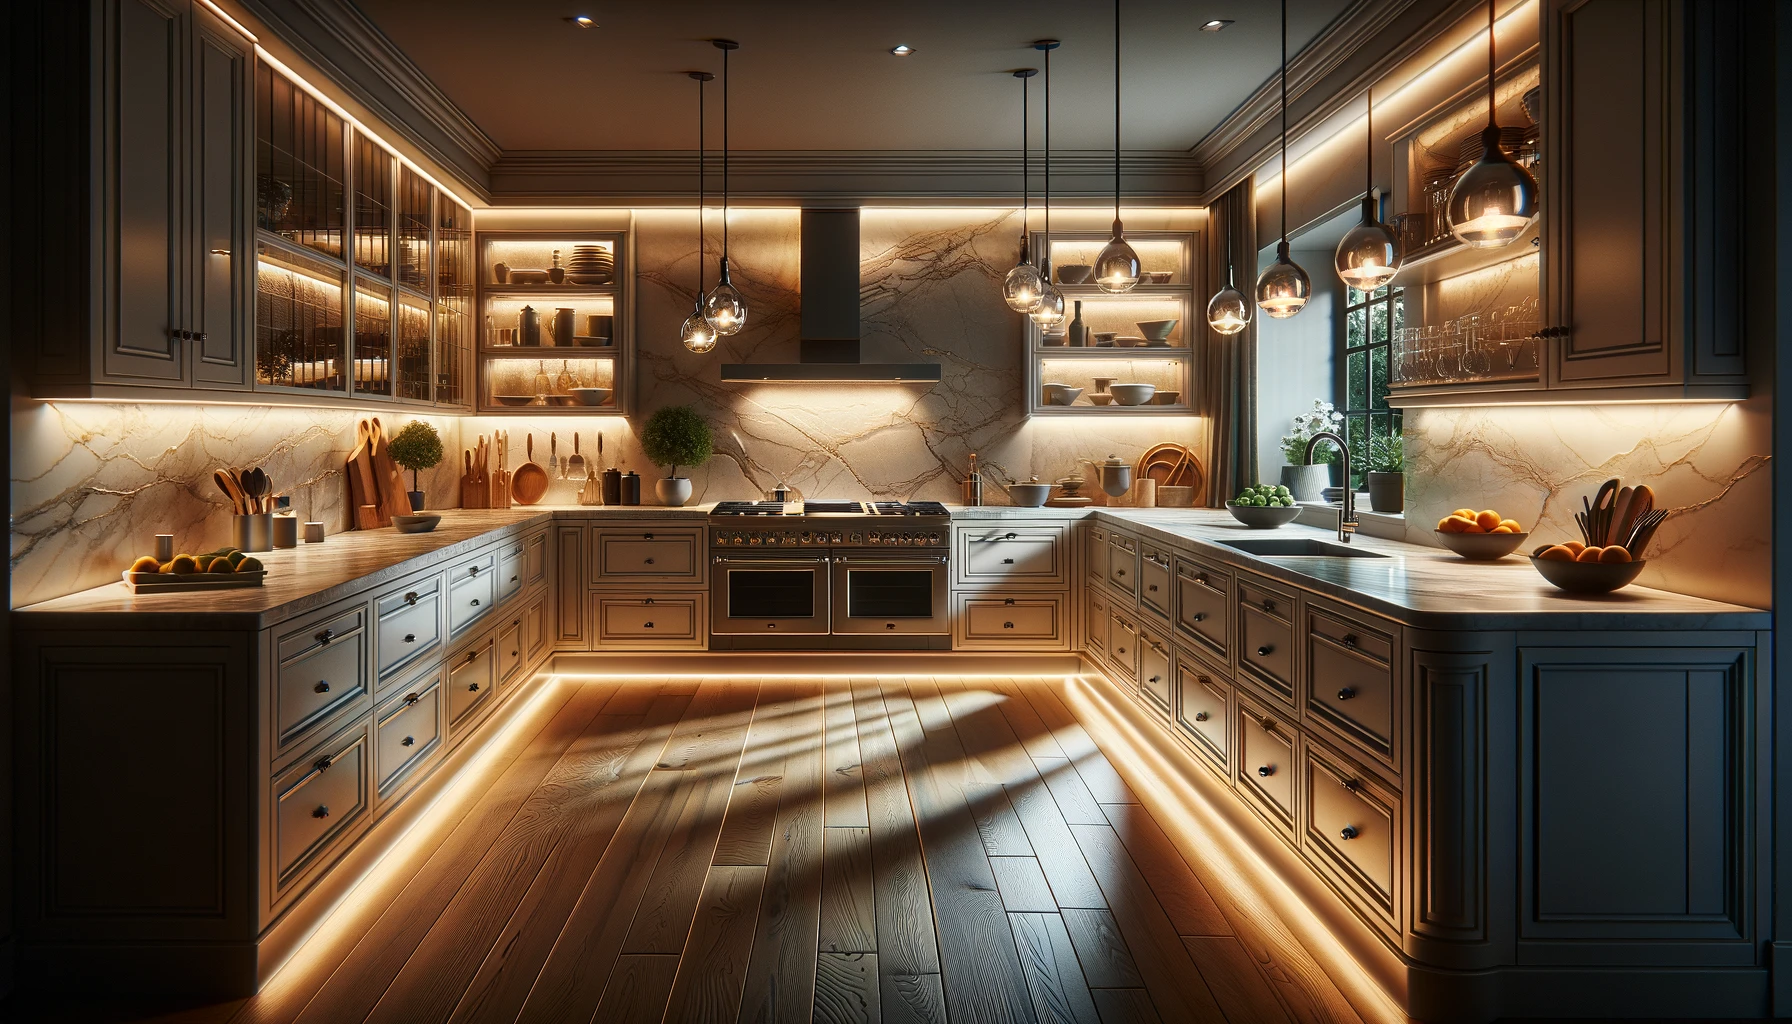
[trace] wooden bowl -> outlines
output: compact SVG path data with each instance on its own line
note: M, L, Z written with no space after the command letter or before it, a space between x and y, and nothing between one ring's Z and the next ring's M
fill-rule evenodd
M1240 506L1228 500L1226 507L1233 517L1248 527L1255 529L1277 528L1293 521L1300 515L1300 506Z
M1440 545L1467 559L1485 561L1503 558L1517 550L1528 536L1528 533L1495 534L1491 533L1472 534L1464 533L1451 533L1436 529L1434 533Z
M1646 559L1620 563L1574 562L1540 558L1533 555L1529 560L1546 581L1565 591L1580 593L1604 593L1617 590L1634 582L1646 564Z
M430 532L435 528L442 518L440 514L415 514L411 515L392 515L393 526L401 533L409 534Z

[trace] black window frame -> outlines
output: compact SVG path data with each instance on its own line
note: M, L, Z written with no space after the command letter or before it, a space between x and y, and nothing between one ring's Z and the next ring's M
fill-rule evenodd
M1342 432L1349 442L1352 479L1347 485L1360 490L1365 484L1368 467L1368 441L1371 436L1400 436L1403 423L1401 410L1387 406L1392 337L1405 321L1405 289L1389 284L1367 293L1347 285L1338 339L1338 352L1335 364L1336 410L1343 415Z

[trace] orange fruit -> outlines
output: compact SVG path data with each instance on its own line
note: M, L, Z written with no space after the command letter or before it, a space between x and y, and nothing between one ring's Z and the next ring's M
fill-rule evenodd
M1473 517L1484 531L1490 531L1499 525L1503 521L1503 517L1496 511L1490 509L1481 511Z
M1575 561L1580 562L1599 562L1603 549L1598 547L1592 547L1586 548L1576 554Z
M1459 531L1468 534L1483 534L1488 532L1479 522L1473 521L1465 521Z
M1554 545L1543 550L1537 557L1544 559L1566 561L1575 561L1574 553L1564 545Z
M1503 527L1509 528L1509 532L1518 533L1525 532L1518 521L1510 519L1504 519L1499 525Z
M1509 535L1518 532L1504 523L1487 532L1494 534L1505 534Z
M1601 552L1598 560L1603 563L1630 563L1633 559L1627 549L1620 545L1611 545L1604 548Z
M1448 525L1453 516L1446 516L1438 521L1435 529L1439 532L1450 532Z
M1570 540L1562 545L1568 549L1577 556L1585 549L1586 545L1579 541L1574 541Z
M1462 518L1473 519L1477 513L1476 510L1468 508L1460 508L1453 511L1451 514Z
M1462 533L1467 531L1473 524L1472 520L1452 514L1441 522L1439 528L1442 532L1455 533Z

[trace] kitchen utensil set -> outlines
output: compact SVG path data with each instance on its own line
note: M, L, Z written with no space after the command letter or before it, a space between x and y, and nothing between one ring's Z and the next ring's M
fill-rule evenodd
M232 468L222 468L214 471L213 478L217 486L231 501L234 515L253 515L271 512L273 487L265 471L257 467L244 470Z
M460 479L461 503L462 508L511 508L513 477L508 468L509 434L505 431L496 431L489 442L485 435L479 435L475 448L463 449L463 473ZM496 453L494 469L493 449Z
M1616 478L1603 483L1592 499L1583 498L1583 512L1574 514L1584 542L1589 547L1622 546L1635 558L1640 559L1656 529L1669 516L1669 510L1654 508L1654 492L1646 485L1622 486Z

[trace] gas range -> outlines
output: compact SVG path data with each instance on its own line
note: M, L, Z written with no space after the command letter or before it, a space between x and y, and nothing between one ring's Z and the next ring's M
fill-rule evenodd
M794 502L756 501L720 502L711 512L711 547L724 549L797 547L804 548L861 547L945 550L949 545L950 513L938 502L880 502L821 500Z

